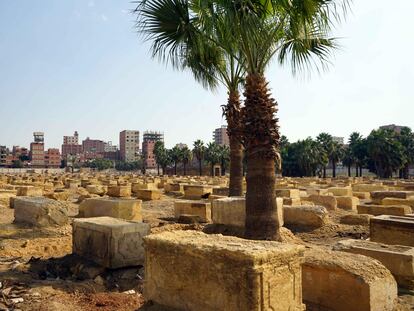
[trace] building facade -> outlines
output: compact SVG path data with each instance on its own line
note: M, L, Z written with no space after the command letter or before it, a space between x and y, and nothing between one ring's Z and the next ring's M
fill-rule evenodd
M221 127L214 130L213 135L213 140L216 144L221 145L223 145L230 146L229 139L227 132L227 127L225 126L221 126Z
M105 151L105 142L100 140L90 139L89 137L82 141L82 149L85 159L89 159L102 158Z
M48 168L59 168L61 164L61 156L58 148L49 148L45 153L45 167Z
M142 152L144 159L144 163L146 168L156 168L157 165L154 153L155 142L160 141L164 142L164 134L160 132L152 131L146 131L143 136L142 151Z
M128 162L133 162L138 160L140 152L139 135L139 131L133 130L125 130L120 132L119 141L119 145L120 157L121 161Z
M66 145L78 145L79 143L79 135L77 131L75 131L73 136L64 136L63 139L63 144Z
M34 143L33 141L30 145L30 154L31 166L34 167L43 167L45 166L45 162L44 141L44 133L42 132L35 132L33 133L34 139Z

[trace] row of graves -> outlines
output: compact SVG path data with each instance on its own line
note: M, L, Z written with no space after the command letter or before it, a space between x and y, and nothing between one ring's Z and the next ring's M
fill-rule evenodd
M411 291L414 287L414 182L399 180L382 181L369 178L318 179L314 178L282 178L277 181L276 192L281 241L255 241L242 239L246 216L245 197L228 197L228 179L224 177L157 177L130 175L89 174L42 175L29 174L0 176L0 206L14 209L14 222L38 226L59 226L72 223L73 253L107 269L116 269L141 265L145 267L143 294L146 301L164 310L225 311L286 310L391 311L398 307L398 290ZM369 227L369 239L343 239L330 246L321 247L290 238L287 243L283 236L291 234L285 227L321 228L333 220L329 215L342 211L339 223ZM177 230L151 233L151 225L143 221L142 201L162 200L166 195L174 198L174 221L208 224L230 234L225 235L206 230ZM75 195L79 207L78 215L70 215L64 204Z

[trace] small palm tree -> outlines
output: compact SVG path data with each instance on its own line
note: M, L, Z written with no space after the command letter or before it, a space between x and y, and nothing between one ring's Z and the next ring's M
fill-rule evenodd
M330 152L328 156L332 164L332 177L335 178L336 176L336 167L337 163L341 160L344 154L344 150L343 145L333 140Z
M204 145L204 142L200 140L196 140L193 144L193 153L195 156L198 162L199 170L199 174L201 177L202 173L202 163L204 159L206 149Z
M230 160L230 149L228 146L224 145L219 145L218 147L219 159L220 157L221 175L223 176L225 175L226 167Z
M181 149L181 158L183 165L183 170L184 170L183 174L186 175L187 175L187 169L186 171L187 166L192 159L192 155L193 155L190 149L186 146L182 148Z
M219 145L213 142L212 142L207 145L205 157L207 162L210 163L211 171L211 176L214 176L214 165L219 164L220 162L220 156Z
M331 153L332 149L333 139L331 135L327 133L323 132L318 135L316 139L320 146L321 146L321 150L325 155L326 161L323 165L323 178L326 178L326 170L327 166L329 163L329 154Z
M159 176L160 174L160 164L162 160L161 158L162 158L164 151L164 143L161 141L156 141L155 145L154 146L154 155L156 160L157 166L157 172Z
M180 161L181 163L181 149L177 146L176 146L169 150L169 156L171 160L174 165L174 175L177 175L177 166Z

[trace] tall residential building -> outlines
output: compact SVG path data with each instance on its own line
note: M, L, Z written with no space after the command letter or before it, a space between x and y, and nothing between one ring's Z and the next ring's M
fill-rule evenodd
M7 157L9 153L9 151L7 147L5 146L0 146L0 167L8 165L7 164Z
M90 139L88 136L86 139L82 141L82 147L83 153L86 159L103 158L103 156L105 149L105 142L98 140Z
M79 135L77 131L75 131L73 136L63 136L63 144L66 145L78 145L79 143Z
M42 132L35 132L33 133L34 139L34 143L33 141L30 145L30 152L31 166L34 167L44 167L45 165L44 141L44 133Z
M129 162L133 162L138 160L140 148L139 147L139 131L133 130L123 130L122 132L121 130L119 137L120 157L121 161Z
M65 158L69 155L73 156L80 155L82 152L82 145L79 144L79 135L77 131L75 131L73 136L63 136L63 143L61 149L62 157Z
M158 141L164 141L164 134L160 132L152 131L147 131L143 133L142 153L144 157L145 165L148 168L155 168L157 164L155 159L154 152L155 143Z
M224 145L229 146L229 138L227 132L227 127L225 126L221 126L221 127L214 130L213 135L213 140L216 144L220 145Z
M59 149L55 148L50 148L46 151L45 152L45 167L48 168L59 168L61 164L61 158L60 154Z

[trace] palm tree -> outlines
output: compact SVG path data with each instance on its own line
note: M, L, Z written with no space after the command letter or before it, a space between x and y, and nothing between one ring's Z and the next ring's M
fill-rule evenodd
M193 153L195 156L198 162L199 170L199 174L201 177L202 173L202 163L204 159L205 151L206 149L204 145L204 142L200 140L196 140L193 144Z
M218 150L220 161L221 171L221 175L224 176L225 174L226 167L230 159L230 149L228 146L224 145L220 145L218 146Z
M329 163L329 155L332 151L333 138L332 137L330 134L323 132L316 137L318 143L320 144L322 152L326 154L327 161L324 163L323 168L323 178L326 178L326 168Z
M210 163L211 171L211 176L214 176L214 165L218 164L220 161L220 156L219 145L213 142L210 143L209 142L206 149L205 158L208 163Z
M408 179L409 171L409 166L413 164L414 162L414 134L411 130L411 129L407 127L403 127L400 132L397 136L397 140L400 142L403 148L404 155L406 159L406 163L405 164L401 170L400 174L400 178Z
M192 158L192 154L193 155L190 149L186 146L182 148L181 149L181 159L183 164L184 176L187 175L187 171L186 169L189 162L191 162Z
M259 239L275 239L279 238L275 189L275 159L279 157L279 131L275 115L277 111L276 102L271 98L264 71L275 56L281 64L290 61L294 72L312 64L315 56L323 65L335 45L333 39L328 37L333 22L330 17L338 16L336 11L337 5L336 0L307 0L305 5L300 1L282 1L278 0L237 2L225 0L218 0L208 3L190 0L146 0L138 11L143 18L150 16L155 17L140 24L150 30L148 37L154 39L153 51L162 58L166 59L166 54L176 56L186 53L186 48L176 44L176 40L170 41L169 37L181 37L185 40L190 39L188 33L179 30L196 25L197 40L190 40L208 47L212 41L242 66L246 72L245 89L245 106L241 115L241 126L247 166L246 222L245 227L246 238ZM168 23L160 25L158 20L167 14ZM179 23L174 23L169 17L179 15ZM153 35L163 29L167 29L161 36ZM192 13L182 15L182 10L188 13L188 8L192 8ZM221 36L225 40L217 40ZM173 62L178 58L172 57ZM195 19L194 23L188 22Z
M156 160L157 166L157 172L159 176L160 174L160 164L162 160L161 158L162 158L164 151L164 143L161 141L156 141L155 145L154 146L154 155Z
M181 163L181 150L178 146L174 146L172 149L168 150L169 156L174 165L174 175L177 175L177 165L180 161Z
M328 156L332 164L332 177L335 178L336 176L336 166L338 162L342 159L344 152L343 145L333 140L330 152Z
M404 149L401 143L396 138L396 134L393 130L383 129L373 130L367 138L366 142L368 154L374 163L375 173L381 178L388 178L392 177L392 173L402 168L406 164L407 160L404 153Z
M356 132L352 132L349 138L349 147L351 151L355 164L356 177L361 176L362 178L362 167L364 159L363 144L364 146L363 138L360 133Z
M348 146L344 148L344 152L342 160L342 162L346 167L347 165L348 177L351 177L351 166L353 165L354 161L354 160L351 148Z
M230 144L230 175L229 196L242 196L243 168L243 150L240 124L241 108L239 89L245 74L241 61L241 55L220 31L212 31L208 34L215 40L210 40L203 32L201 14L202 8L190 1L162 0L143 0L137 8L139 30L149 39L153 41L152 50L153 56L158 56L164 61L170 61L175 68L181 70L190 69L195 79L208 89L214 89L221 84L226 88L228 95L227 105L221 105L227 121L227 128ZM233 55L238 54L238 59Z

